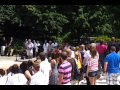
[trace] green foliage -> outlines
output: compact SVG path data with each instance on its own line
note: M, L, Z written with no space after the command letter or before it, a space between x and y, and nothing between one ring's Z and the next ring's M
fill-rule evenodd
M114 6L106 5L108 6L102 5L89 5L89 7L85 5L0 5L0 29L4 34L13 35L13 36L18 37L19 35L24 36L35 37L33 38L38 37L40 36L45 37L49 36L50 39L53 35L54 36L56 37L58 41L62 42L66 40L62 38L64 35L69 32L72 32L69 37L69 38L78 39L82 36L89 37L95 37L99 35L103 35L111 37L114 36L118 38L120 37L120 29L119 31L120 21L119 17L120 15L120 6ZM10 33L10 32L14 32L15 33Z
M18 54L21 54L25 49L23 45L23 41L19 40L18 39L15 43L14 52Z
M53 40L54 38L58 43L62 44L66 42L69 42L70 38L70 36L71 32L69 32L61 36L55 37L57 36L53 36Z
M105 35L101 36L100 36L95 39L95 42L105 41L106 42L110 42L111 40L111 38L107 36L103 36Z

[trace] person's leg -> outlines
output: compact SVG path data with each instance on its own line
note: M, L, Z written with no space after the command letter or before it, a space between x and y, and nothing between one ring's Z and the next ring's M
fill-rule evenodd
M90 84L93 85L94 85L94 77L89 77Z
M14 49L12 47L10 51L10 56L13 56L13 53Z
M87 85L90 85L90 81L88 77L86 75L85 79L86 77Z
M1 46L1 57L3 54L3 46Z
M96 77L94 77L94 85L96 85Z
M3 57L5 54L5 48L7 47L3 46Z

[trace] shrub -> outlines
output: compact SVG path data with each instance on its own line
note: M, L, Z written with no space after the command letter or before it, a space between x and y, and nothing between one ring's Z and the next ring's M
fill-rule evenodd
M95 40L95 42L106 41L106 42L110 42L111 40L111 38L107 36L99 36L101 37L97 37Z
M19 40L16 40L14 47L14 53L16 54L20 54L25 50L23 45L23 41Z

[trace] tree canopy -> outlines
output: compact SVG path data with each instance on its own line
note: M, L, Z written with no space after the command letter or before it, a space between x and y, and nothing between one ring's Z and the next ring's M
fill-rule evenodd
M114 36L118 38L120 38L119 33L120 35L120 29L119 31L120 23L120 17L119 19L120 13L120 6L102 5L0 5L0 29L3 35L8 36L12 36L21 39L28 38L39 39L43 38L44 39L50 38L48 39L55 38L66 37L67 35L67 40L79 39L81 37L100 36L101 35Z

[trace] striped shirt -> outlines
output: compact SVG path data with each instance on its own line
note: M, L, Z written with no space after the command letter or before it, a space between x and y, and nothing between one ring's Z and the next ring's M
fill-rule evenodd
M90 58L90 60L88 62L88 66L90 67L89 70L92 71L97 71L98 69L98 61L99 57L97 56L94 58Z
M59 74L63 74L63 80L62 84L66 84L70 82L71 80L71 74L72 70L72 66L68 61L63 63L62 63L59 68L58 70Z

